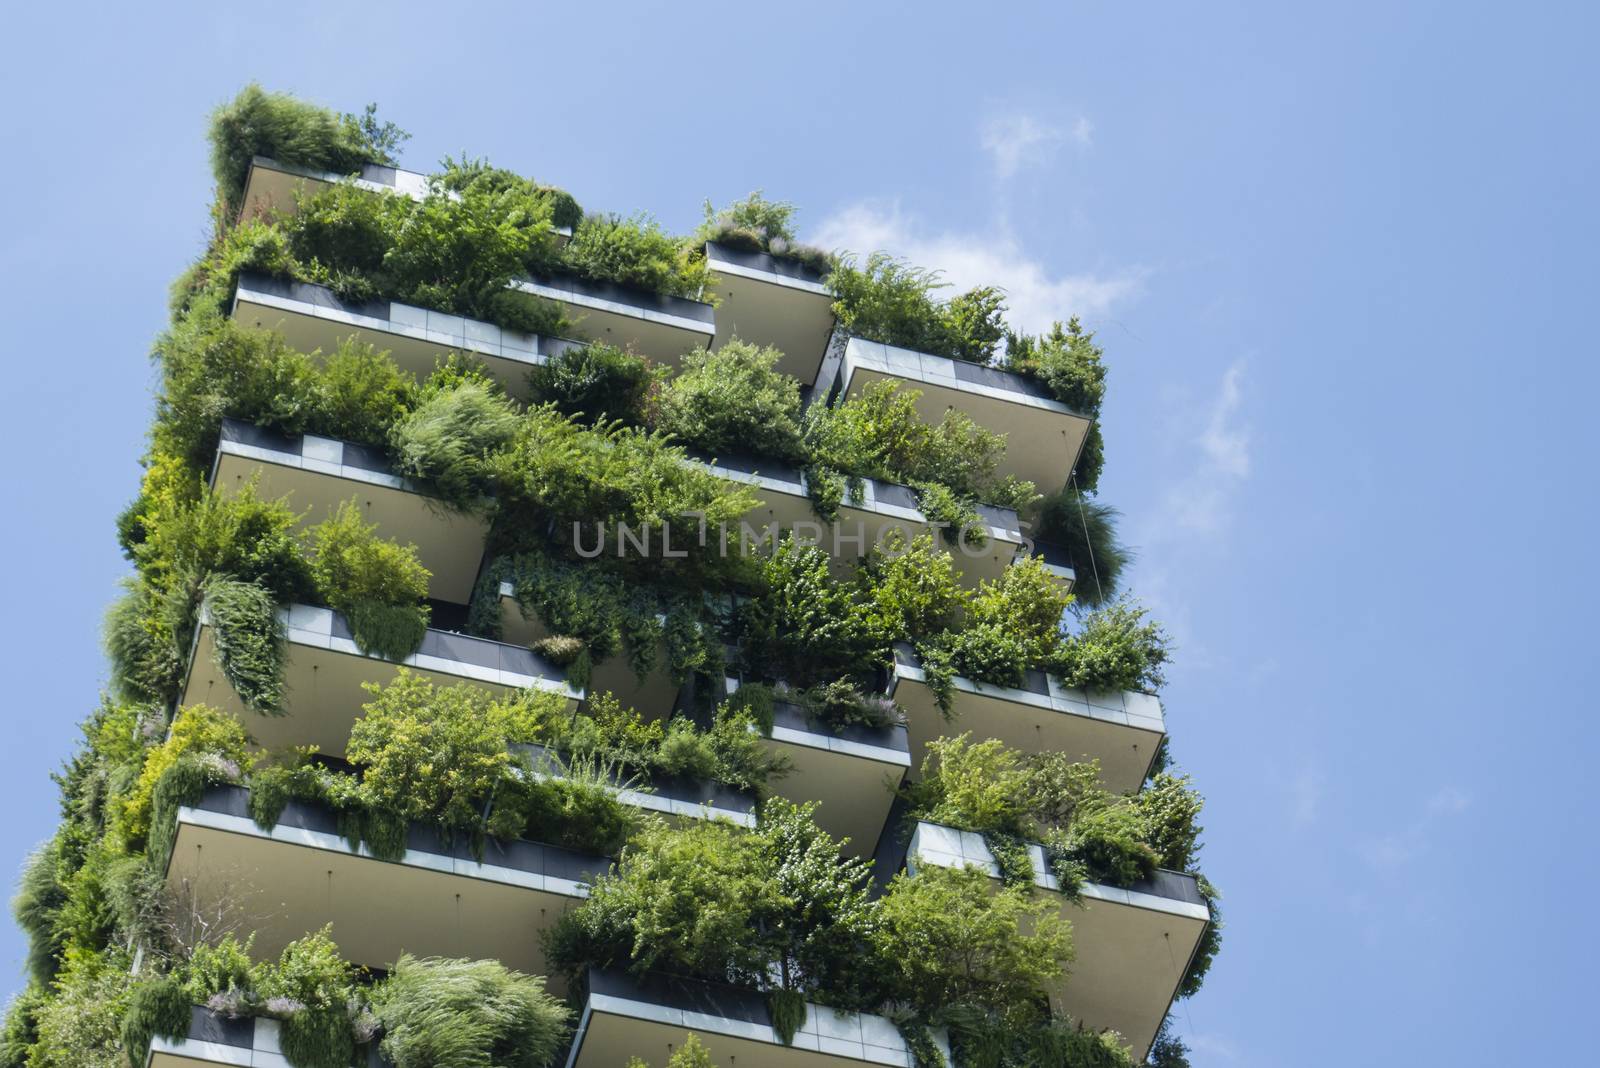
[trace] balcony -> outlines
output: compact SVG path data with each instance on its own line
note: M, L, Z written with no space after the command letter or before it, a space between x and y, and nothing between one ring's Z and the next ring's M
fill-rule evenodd
M709 347L716 336L714 307L695 300L567 276L540 279L518 279L511 286L521 292L556 303L580 337L628 349L657 363L676 366L680 356L691 349Z
M816 801L815 822L836 839L849 839L843 851L850 856L871 856L888 821L896 790L911 767L911 751L905 726L878 728L856 726L833 728L812 721L803 708L780 700L774 703L774 727L765 740L769 748L790 758L794 771L769 783L768 792L799 804ZM726 679L727 693L737 692L738 680Z
M830 398L854 396L876 381L894 381L920 391L918 410L924 420L939 422L950 409L963 412L984 428L1006 435L1009 444L997 473L1033 481L1041 492L1054 492L1066 483L1092 421L1053 398L1037 383L1016 373L926 354L851 337L834 359L825 364L817 390Z
M181 704L204 703L239 716L257 744L270 751L312 744L329 756L343 755L351 727L370 697L362 683L390 681L402 665L440 685L468 682L506 695L527 686L564 695L572 711L585 695L569 686L563 673L525 648L435 629L428 630L419 650L400 663L361 653L344 618L327 608L294 605L280 611L286 625L285 715L264 717L247 710L217 665L213 627L204 619L198 629Z
M626 788L619 786L614 792L621 803L646 811L656 813L675 823L693 819L714 819L727 821L751 830L757 823L755 797L728 785L711 781L678 776L655 776ZM529 756L535 776L559 778L563 773L559 757L546 746L525 743L512 746L515 752Z
M719 347L734 337L763 346L773 346L785 355L777 368L807 386L816 382L834 324L833 295L823 283L823 276L800 264L763 253L735 250L710 241L706 246L707 262L718 280L715 290L721 299L716 312L715 346Z
M422 380L432 373L439 358L453 351L481 359L490 373L513 397L528 397L527 372L574 342L504 329L494 324L391 301L352 302L343 300L326 287L247 273L239 278L231 316L241 325L280 333L291 347L304 352L331 352L349 338L388 352L397 365Z
M235 1018L219 1015L196 1005L191 1011L191 1020L185 1037L173 1041L157 1035L152 1040L146 1068L191 1068L198 1064L238 1066L242 1068L271 1065L276 1068L287 1063L279 1050L279 1021L263 1018Z
M1063 548L1052 543L1035 541L1033 547L1034 553L1042 562L1046 570L1061 584L1065 591L1070 592L1076 584L1076 575L1071 558Z
M691 1033L698 1035L718 1065L752 1065L764 1068L848 1068L865 1064L913 1068L915 1061L893 1022L870 1014L843 1013L809 1004L806 1021L788 1046L782 1044L771 1023L766 997L756 990L666 976L638 979L619 971L590 970L580 1004L580 1015L565 1068L616 1068L637 1055L653 1065L662 1065Z
M334 184L346 182L371 191L395 193L419 200L427 195L430 182L427 175L390 166L375 164L364 164L358 174L344 175L283 163L258 155L253 161L247 176L240 216L244 218L294 213L300 195L312 195Z
M1195 876L1169 871L1159 871L1154 879L1127 889L1090 883L1083 887L1081 904L1059 897L1059 882L1047 868L1041 846L1030 847L1038 890L1057 893L1062 917L1072 923L1075 958L1068 977L1050 994L1055 1008L1092 1029L1112 1028L1133 1046L1136 1063L1141 1063L1172 1003L1181 980L1212 916ZM919 864L947 867L977 866L999 881L999 868L981 835L919 821L911 837L905 864L913 875Z
M1158 697L1134 692L1093 693L1065 688L1042 671L1028 671L1023 688L1010 688L974 682L958 676L954 680L955 722L947 721L940 712L925 672L908 645L896 646L894 670L888 692L907 712L911 751L920 757L928 743L939 737L970 731L976 739L994 738L1026 753L1061 751L1076 759L1099 759L1106 788L1121 794L1141 788L1164 733L1164 716Z
M617 655L593 665L588 689L590 693L611 692L623 706L635 708L647 719L660 718L670 713L682 687L672 680L664 647L658 650L655 667L642 679L633 672L625 655ZM527 646L553 635L538 617L526 614L516 597L514 583L502 580L499 589L503 637L510 643ZM664 624L665 616L657 616Z
M312 524L329 517L343 502L356 498L368 523L376 523L381 535L416 545L420 561L432 574L428 595L434 599L463 605L469 602L481 562L489 525L483 518L449 510L439 502L424 495L412 481L392 473L385 457L376 449L312 435L288 435L237 420L224 420L212 477L213 488L237 490L255 479L258 494L265 499L288 498L289 506Z
M351 851L334 812L320 806L290 801L272 831L262 830L249 815L249 792L240 786L218 786L208 789L199 804L179 808L175 843L165 871L168 887L204 901L214 894L228 900L244 913L244 929L256 931L253 951L261 958L275 958L285 944L332 922L334 940L353 963L378 968L389 968L401 953L496 959L517 970L543 975L545 962L541 936L564 911L586 898L588 883L611 866L609 860L528 841L486 842L480 859L463 843L446 843L431 828L412 826L403 858L394 863Z
M910 487L863 478L861 499L855 499L847 492L834 523L824 523L814 512L804 471L781 462L744 456L725 456L694 461L723 480L752 487L760 501L745 517L751 540L758 543L769 528L779 534L795 533L829 553L840 574L896 530L912 538L928 532L949 550L958 574L965 584L973 587L981 580L996 580L1022 554L1022 532L1015 511L980 505L979 522L986 539L981 547L951 545L922 512ZM741 531L727 530L730 549L740 540Z

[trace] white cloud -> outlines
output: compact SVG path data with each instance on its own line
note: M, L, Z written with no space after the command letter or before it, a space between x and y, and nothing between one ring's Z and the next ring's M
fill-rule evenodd
M1166 509L1171 527L1190 534L1218 535L1226 531L1232 520L1233 501L1239 488L1248 477L1251 469L1251 437L1249 427L1242 419L1244 371L1243 361L1236 361L1224 373L1203 425L1194 439L1198 459L1193 469L1166 493Z
M1072 138L1081 148L1088 148L1092 146L1094 128L1092 122L1086 117L1080 116L1076 121L1072 130Z
M1043 158L1048 148L1063 139L1063 131L1026 114L994 118L984 124L980 133L980 142L984 150L990 154L997 176L1002 180L1011 178L1027 163L1037 162ZM1078 138L1078 131L1074 129L1074 137Z
M853 204L827 220L807 239L823 248L861 253L883 250L918 266L940 271L955 292L979 285L994 285L1005 291L1008 307L1007 320L1014 326L1033 333L1048 329L1052 321L1075 315L1093 317L1139 294L1145 272L1128 270L1109 275L1055 274L1039 260L1031 258L1012 234L999 230L929 232L894 202Z

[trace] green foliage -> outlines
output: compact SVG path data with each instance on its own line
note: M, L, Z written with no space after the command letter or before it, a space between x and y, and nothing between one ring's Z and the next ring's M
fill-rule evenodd
M784 903L757 838L721 822L694 821L680 828L646 827L622 855L614 872L598 877L583 905L563 915L552 936L549 954L554 965L575 975L586 966L625 966L637 974L660 971L759 984L773 955L769 939L762 935L764 919L781 911Z
M257 972L250 956L254 936L241 943L235 935L229 933L216 942L203 941L194 946L183 968L185 994L191 1003L204 1004L214 995L229 993L242 994L254 991Z
M744 199L716 211L708 200L705 204L705 220L697 236L705 240L724 240L719 234L735 231L754 233L761 242L756 251L766 251L769 244L775 240L792 243L797 238L792 223L797 210L792 203L766 200L760 190L755 190Z
M754 496L746 486L726 482L706 470L685 464L685 452L662 433L610 424L585 427L545 406L527 412L510 446L493 458L492 466L498 489L502 531L552 532L552 537L583 553L626 557L636 571L646 572L653 581L698 574L703 580L742 566L736 555L719 556L714 537L702 548L686 533L685 513L700 513L710 528L736 523L754 504ZM647 560L634 548L619 549L621 525L651 544ZM663 558L660 533L667 524L677 527L672 550L688 552L687 558ZM515 549L545 542L544 536L524 533Z
M205 585L205 607L207 619L212 628L216 663L245 706L262 715L282 716L284 689L283 675L285 635L272 595L259 585L218 575L211 578Z
M1186 998L1198 993L1221 947L1224 924L1220 908L1217 902L1218 895L1216 889L1207 880L1201 878L1201 890L1206 896L1211 915L1211 919L1181 979L1176 997Z
M331 924L286 944L274 966L257 969L254 977L259 995L266 1000L281 999L312 1009L344 1008L348 995L352 974L351 966L345 962L332 938Z
M674 1050L666 1063L666 1068L717 1068L708 1050L695 1032L688 1032L683 1045ZM649 1063L638 1057L631 1057L625 1068L650 1068Z
M913 267L884 253L875 251L860 266L853 256L840 259L826 280L836 296L834 311L840 327L853 335L919 352L979 363L988 363L1005 332L1003 297L994 287L976 287L942 304L934 294L946 285L936 272Z
M28 1068L127 1068L128 1063L122 1047L122 1025L133 981L126 958L115 954L107 960L90 959L67 969L57 980L50 997L35 1008L32 1018L36 1042L29 1048Z
M1156 853L1160 867L1178 871L1193 871L1199 850L1198 839L1203 830L1198 820L1204 805L1204 799L1193 787L1190 777L1161 772L1155 775L1133 799L1144 821L1146 839Z
M303 198L296 214L280 223L306 279L330 285L348 299L386 298L500 323L509 328L526 330L538 324L525 318L530 309L507 315L528 299L507 289L514 278L547 270L557 254L549 200L526 190L471 184L454 194L436 183L420 201L405 197L376 197L354 185L340 184Z
M1023 659L1030 665L1039 663L1055 652L1059 644L1062 617L1071 599L1037 557L1031 557L1006 568L998 580L983 582L968 602L966 622L967 627L990 627L1004 631L1007 637L1021 646Z
M416 547L378 538L376 524L365 524L357 499L342 502L332 516L306 531L310 576L321 599L346 616L357 644L364 653L375 653L393 660L403 660L416 650L425 635L430 610L420 602L427 596L430 572L418 561Z
M504 169L492 167L486 160L463 158L459 161L448 157L443 161L444 171L437 177L443 188L457 192L476 192L530 196L544 200L549 205L551 221L554 226L572 229L582 220L582 210L570 193L553 186L544 185Z
M142 521L144 536L134 550L134 560L142 577L162 590L182 590L197 601L209 576L221 574L243 583L257 584L278 601L291 601L306 590L309 583L294 530L300 518L281 500L262 500L251 481L235 492L201 489L191 492L174 489L155 498Z
M417 958L403 954L390 976L373 990L373 1006L386 1027L380 1050L396 1068L543 1068L552 1061L567 1033L571 1013L545 991L544 979L513 972L496 962Z
M745 662L759 676L784 680L803 688L816 682L831 681L866 669L874 659L867 617L855 600L853 588L831 578L829 558L821 549L789 539L780 543L760 565L765 590L742 608L740 622L742 651Z
M701 299L708 275L703 256L693 252L689 244L666 233L655 220L641 213L627 218L613 214L591 214L584 217L561 252L561 267L589 280L607 282L690 299Z
M815 827L810 811L773 799L763 808L761 827L753 834L724 823L696 821L672 830L661 823L646 827L623 854L615 871L596 880L586 903L562 916L546 947L553 965L574 975L587 966L624 966L636 973L664 971L755 985L766 982L770 969L777 967L786 988L857 1001L872 971L860 953L870 925L865 863L839 859L839 844Z
M797 690L781 682L771 687L760 684L748 684L740 690L748 702L757 690L769 690L772 699L798 707L812 723L819 723L832 730L855 726L882 728L903 724L906 718L904 711L891 699L881 694L864 694L850 679L838 679ZM768 698L758 698L765 704Z
M476 504L489 487L490 457L509 443L518 432L519 418L501 392L469 379L431 393L390 429L390 441L397 471L423 482L432 495L461 508Z
M879 962L896 994L914 1008L927 1014L960 1002L997 1010L1033 1001L1050 984L1059 979L1072 956L1070 929L1058 916L1056 904L1011 887L995 891L987 874L975 868L949 869L932 866L914 876L897 875L880 903L874 937Z
M1058 647L1051 669L1066 686L1094 691L1130 690L1156 692L1165 684L1163 667L1169 659L1170 639L1157 623L1147 619L1147 610L1125 601L1119 601L1083 616L1079 630Z
M732 249L749 252L762 252L799 263L820 274L826 273L832 266L832 256L818 248L797 243L793 224L796 208L788 202L767 201L758 189L744 199L717 211L708 200L704 205L705 219L695 234L698 246L711 240Z
M27 969L36 983L47 983L55 976L64 940L58 923L61 911L67 902L67 889L61 882L63 840L59 831L56 836L33 852L25 863L12 904L13 915L28 939Z
M1095 343L1093 333L1084 330L1077 318L1073 316L1064 327L1058 320L1047 333L1036 337L1007 331L1006 368L1039 380L1055 398L1094 422L1073 470L1073 483L1084 492L1095 492L1104 463L1103 440L1099 424L1099 415L1106 391L1103 349Z
M383 445L389 428L410 409L417 386L413 377L400 369L386 352L348 338L332 353L314 366L304 427L305 432L373 446Z
M1109 604L1117 593L1122 572L1133 559L1133 552L1122 545L1116 534L1116 521L1120 513L1109 505L1084 497L1070 487L1057 494L1046 497L1040 502L1036 525L1038 539L1062 547L1075 570L1074 596L1079 604L1093 608Z
M778 460L793 460L801 456L799 382L776 369L783 353L735 339L715 351L695 350L683 355L681 372L667 383L660 396L654 425L684 442L711 454L748 453Z
M1146 827L1138 809L1128 802L1105 802L1082 807L1066 830L1049 835L1054 864L1066 871L1082 871L1094 881L1120 887L1127 887L1153 877L1159 865L1157 852L1145 841Z
M502 788L490 829L499 832L513 830L518 836L590 854L610 855L620 850L639 828L639 812L619 802L616 790L638 785L630 780L620 780L613 765L595 756L580 756L560 764L554 770L558 776L541 781L509 784Z
M807 1008L804 994L798 991L779 988L768 993L768 1007L772 1026L784 1046L792 1045L794 1035L804 1026L807 1018Z
M1077 317L1070 318L1065 327L1058 320L1047 333L1036 336L1007 332L1006 368L1038 378L1059 401L1076 411L1091 418L1097 418L1106 392L1103 349L1095 343L1093 333L1084 330Z
M390 122L378 123L375 105L369 105L363 115L339 114L281 93L270 93L251 82L232 101L213 112L210 129L211 165L221 198L232 209L237 209L252 158L262 155L283 164L344 174L357 172L365 162L393 164L394 154L409 135Z
M858 394L833 405L811 405L804 420L804 438L813 462L861 475L906 484L937 483L959 498L1014 508L1024 507L1036 497L1033 484L998 477L996 471L1006 449L1005 436L978 425L968 414L952 409L937 423L924 422L916 406L921 391L888 381L871 384Z
M232 766L235 775L250 766L249 737L237 718L205 705L189 705L178 712L164 741L148 750L144 756L138 776L121 804L118 822L122 836L135 840L148 833L152 825L152 811L157 785L172 767L186 757L203 758L216 764Z
M1190 1051L1183 1039L1174 1032L1172 1026L1173 1018L1169 1015L1163 1022L1148 1053L1146 1063L1151 1068L1192 1068L1188 1056Z
M1036 1013L980 1011L963 1005L950 1015L951 1048L957 1063L974 1068L1036 1068L1041 1065L1056 1068L1134 1068L1130 1052L1114 1032L1092 1032L1064 1018L1047 1019Z
M279 1042L283 1055L294 1068L348 1068L354 1055L355 1044L346 1008L340 1006L336 1008L305 1008L285 1018L280 1029Z
M527 689L508 699L497 699L480 687L469 684L439 686L403 668L388 686L367 685L372 697L352 729L345 757L362 769L361 792L365 805L402 821L430 821L448 834L481 835L483 808L514 766L508 745L536 739L540 721L558 714L563 700L559 695Z
M37 985L31 984L12 997L7 1007L3 1027L0 1027L0 1068L27 1068L29 1052L38 1040L36 1015L49 999L48 991Z
M566 416L586 416L593 421L611 418L634 422L642 418L646 397L658 377L646 359L616 346L597 341L565 348L528 373L531 402L550 405Z
M166 701L176 695L184 668L183 654L168 618L169 603L150 585L125 579L123 594L108 608L103 627L103 641L111 669L111 687L119 697L134 701Z
M152 1039L157 1036L173 1040L187 1038L191 1016L190 1001L183 985L168 977L156 977L133 985L122 1024L122 1044L132 1064L142 1065L145 1061Z
M917 817L969 831L1024 834L1032 829L1024 804L1030 777L1021 755L994 738L972 743L970 732L953 737L940 737L928 743L919 780L904 790Z

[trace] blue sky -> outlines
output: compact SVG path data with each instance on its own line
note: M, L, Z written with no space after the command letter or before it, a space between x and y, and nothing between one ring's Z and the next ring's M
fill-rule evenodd
M881 245L967 281L1003 284L1026 326L1076 311L1101 334L1111 368L1104 495L1142 552L1133 580L1182 645L1165 702L1177 757L1208 793L1206 867L1225 895L1227 946L1204 992L1178 1012L1198 1065L1551 1062L1578 1043L1597 947L1584 896L1596 877L1594 810L1578 758L1593 752L1592 559L1595 251L1595 14L1576 5L1439 3L1084 5L874 5L533 5L199 5L190 12L35 3L11 11L0 108L0 249L7 350L3 546L11 605L3 620L10 739L0 752L0 856L16 864L57 818L48 772L67 754L106 674L96 644L99 616L123 570L111 522L135 490L152 377L145 353L164 320L166 285L202 247L209 189L203 134L206 113L250 78L352 111L371 100L415 134L404 159L421 170L462 149L569 188L590 208L651 209L669 226L689 228L706 196L722 203L755 188L802 205L802 236L845 246ZM0 990L20 986L21 939L0 929Z

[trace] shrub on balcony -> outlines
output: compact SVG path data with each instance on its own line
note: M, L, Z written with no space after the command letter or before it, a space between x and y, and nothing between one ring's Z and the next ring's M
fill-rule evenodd
M1204 803L1185 779L1167 776L1151 796L1118 797L1101 787L1098 762L1074 762L1058 751L1026 757L993 738L975 743L968 734L931 741L919 781L904 790L913 816L985 835L1009 883L1033 884L1031 861L1009 862L1003 854L1027 841L1042 842L1064 893L1074 897L1085 880L1125 887L1151 877L1160 866L1190 871L1200 830L1195 821Z
M542 200L549 204L551 223L558 228L575 228L582 219L583 213L575 198L565 190L536 182L505 169L493 167L486 160L463 157L460 161L448 156L443 162L443 170L437 177L443 189L460 193L479 192L508 195L517 198L530 197Z
M913 267L884 253L874 251L863 264L850 255L838 259L826 282L835 294L834 312L840 327L852 335L929 354L978 363L988 363L1005 333L1003 297L994 287L975 287L943 303L934 294L946 285L937 272Z
M69 966L51 989L51 995L32 1008L31 1018L33 1043L27 1047L27 1068L129 1068L122 1046L122 1025L133 982L127 957L118 953L114 959L90 959Z
M951 869L931 867L913 876L898 874L879 903L873 934L874 950L896 999L929 1016L959 1004L1000 1011L1033 1003L1047 986L1060 978L1072 957L1070 927L1059 918L1055 905L1011 886L995 892L986 873L972 868Z
M874 383L857 395L833 406L814 405L807 410L803 435L813 461L842 471L904 484L938 483L960 498L1012 508L1026 507L1037 497L1031 483L995 476L1005 450L1005 437L978 425L967 414L952 410L937 424L925 422L915 406L921 391L886 382Z
M553 931L547 948L553 965L575 977L587 967L625 967L636 974L658 971L765 987L776 975L780 987L830 999L841 1007L857 1007L875 971L860 953L868 937L872 907L867 899L865 862L841 860L837 842L815 827L809 810L774 798L764 806L761 825L754 834L717 822L648 827L624 852L615 871L597 879L586 902L565 914Z
M1120 514L1116 509L1097 500L1088 498L1070 488L1042 499L1037 510L1034 532L1038 539L1060 546L1066 553L1075 572L1074 594L1078 603L1091 608L1101 607L1114 599L1118 591L1121 574L1134 555L1122 545L1116 535L1116 521Z
M684 1043L672 1052L665 1063L665 1068L718 1068L709 1051L694 1032L689 1032L686 1037ZM624 1068L652 1068L649 1063L638 1057L631 1057Z
M1130 690L1156 692L1165 684L1164 667L1170 656L1170 639L1157 623L1148 619L1146 610L1126 601L1119 601L1084 616L1077 632L1069 636L1055 652L1051 669L1066 686L1094 691Z
M766 200L758 189L744 199L719 210L714 209L709 200L704 205L705 219L695 234L697 246L711 241L739 251L763 253L798 263L822 275L832 267L832 256L819 248L798 243L793 225L796 209L792 203Z
M549 306L517 294L506 288L514 278L547 270L557 258L550 202L537 195L472 186L453 196L437 185L420 201L405 197L376 197L356 186L340 183L303 199L296 214L279 222L297 265L296 276L329 286L349 300L390 299L495 322L512 329L561 334L560 315Z
M800 688L863 672L875 661L867 616L860 608L851 588L831 578L829 557L821 549L787 538L759 565L764 586L762 594L741 606L738 624L743 662L757 677L783 679Z
M231 765L236 775L250 768L252 762L247 732L236 718L206 705L189 705L178 712L164 741L144 753L135 781L120 803L118 830L127 840L136 841L145 837L152 827L152 812L157 786L166 773L185 756L210 759Z
M217 109L210 118L211 166L223 203L236 209L253 157L264 156L287 165L344 174L355 173L366 163L394 164L397 151L410 135L390 122L378 123L375 105L369 105L362 115L340 114L282 93L270 93L253 83L245 87L233 101Z
M277 616L277 606L270 592L255 583L230 579L224 574L212 575L205 584L204 606L207 619L212 629L215 662L246 708L263 715L283 715L283 670L286 638L283 625Z
M1084 329L1075 316L1064 325L1057 320L1048 332L1035 336L1008 330L1004 368L1038 380L1058 401L1093 421L1071 473L1072 485L1084 492L1095 493L1104 464L1104 446L1099 417L1106 390L1106 369L1102 361L1104 350L1095 343L1095 334Z
M543 364L533 368L528 375L531 399L534 403L549 404L564 415L585 417L592 422L615 418L634 423L642 418L647 394L658 378L645 358L602 341L565 348Z
M799 426L801 408L798 381L775 369L783 354L771 347L764 348L734 339L715 351L697 350L684 355L680 372L666 383L660 394L654 425L685 443L710 454L749 453L782 461L797 460L802 454Z
M543 532L583 557L606 556L623 559L622 567L647 574L657 582L678 574L723 573L743 566L737 556L718 557L713 537L704 548L685 535L685 513L699 513L713 531L723 524L735 524L755 503L749 487L729 484L705 470L685 464L685 452L660 433L610 424L586 428L548 408L533 408L521 420L511 444L489 459L497 491L502 547L512 551L550 544ZM676 526L673 552L688 551L687 559L665 558L662 545L663 530ZM622 527L650 547L645 554L621 541Z
M405 821L430 822L448 835L475 839L482 834L482 810L514 767L509 745L537 740L542 723L560 714L565 699L559 695L526 689L504 700L473 684L439 686L403 668L387 686L367 685L372 697L353 727L346 750L347 759L362 769L360 788L365 805Z
M493 961L450 960L402 955L390 976L373 990L373 1007L386 1028L379 1049L396 1068L469 1068L492 1065L498 1068L543 1068L553 1060L569 1032L571 1013L546 991L543 978L516 973Z
M909 540L897 531L865 557L857 573L857 586L867 625L884 647L900 641L917 642L955 627L966 598L958 583L951 555L937 547L930 535L919 535Z
M490 463L494 455L511 441L519 427L519 417L501 392L487 383L469 377L444 384L432 390L413 409L391 427L389 437L397 471L422 482L433 496L461 509L477 506L492 482Z
M561 250L559 266L583 278L693 299L701 299L709 276L703 255L694 251L691 244L666 233L655 220L642 213L627 217L611 214L589 214L578 224L569 242Z
M429 619L429 609L424 603L431 574L417 559L416 548L376 537L377 525L364 523L358 502L354 499L342 503L331 517L306 531L311 578L321 600L345 616L362 653L374 653L392 660L402 660L411 655L423 641Z

